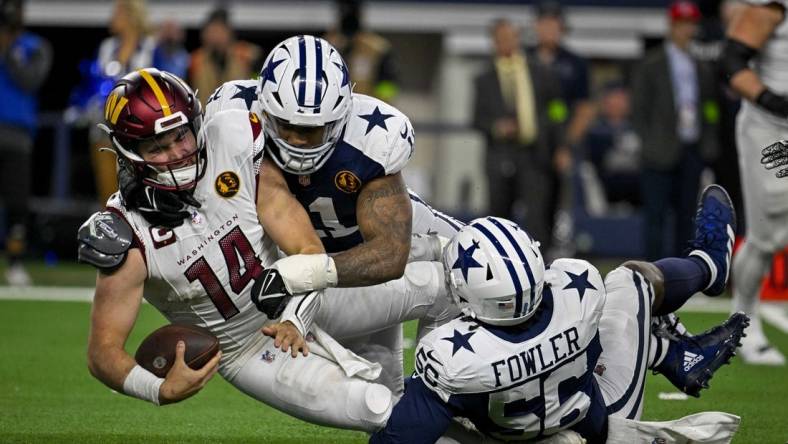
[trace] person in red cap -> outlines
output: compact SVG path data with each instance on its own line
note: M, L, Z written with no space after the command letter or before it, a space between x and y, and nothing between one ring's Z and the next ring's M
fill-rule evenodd
M695 3L688 1L680 0L671 4L669 8L669 17L671 22L684 21L695 23L701 19L701 14L699 8Z
M650 50L634 71L632 89L632 124L642 143L642 158L641 193L644 206L646 255L651 260L680 253L684 248L682 241L691 237L693 211L699 188L699 179L704 166L714 160L718 152L716 89L714 70L691 57L689 46L697 31L697 23L701 17L698 7L692 2L681 0L670 5L667 11L669 30L665 43ZM665 224L670 231L669 236L673 243L665 242Z

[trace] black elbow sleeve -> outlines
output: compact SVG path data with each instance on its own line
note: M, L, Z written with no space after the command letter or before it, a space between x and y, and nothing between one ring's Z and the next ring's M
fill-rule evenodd
M749 61L758 54L758 50L747 45L735 39L727 38L724 43L720 59L720 74L727 83L736 73L749 67Z

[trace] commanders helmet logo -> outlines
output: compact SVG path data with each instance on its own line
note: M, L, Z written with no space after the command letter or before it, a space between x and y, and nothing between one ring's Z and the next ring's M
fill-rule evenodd
M240 188L240 181L238 175L234 172L230 171L226 171L217 176L215 183L215 189L219 195L225 198L230 198L236 195Z
M361 182L352 172L345 170L338 172L335 178L335 184L337 188L346 193L354 193L358 191L361 187Z

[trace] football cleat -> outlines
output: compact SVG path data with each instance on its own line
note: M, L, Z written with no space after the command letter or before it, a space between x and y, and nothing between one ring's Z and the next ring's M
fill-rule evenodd
M703 293L709 296L717 296L724 292L730 273L732 251L735 238L736 221L735 210L728 194L720 185L712 184L702 191L695 218L695 237L690 243L692 249L688 256L696 256L705 262L710 271L710 281Z
M700 397L700 390L709 388L709 381L717 370L725 364L729 364L736 351L737 347L741 346L741 338L745 336L744 331L749 324L749 318L742 312L732 314L724 323L696 336L683 336L671 341L666 355L662 362L655 368L655 372L663 374L671 383L684 393L694 397Z

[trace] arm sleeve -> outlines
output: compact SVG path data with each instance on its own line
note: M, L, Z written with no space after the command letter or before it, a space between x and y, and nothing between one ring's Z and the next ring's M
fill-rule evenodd
M301 334L305 337L311 328L315 316L319 310L321 301L320 296L322 292L313 291L302 295L293 296L287 304L282 313L280 318L280 322L289 321L294 324Z
M416 377L408 379L404 395L395 406L385 427L373 435L369 442L374 444L393 443L426 443L434 443L446 430L449 426L453 416L449 406L445 403L431 390L424 383L421 378Z

